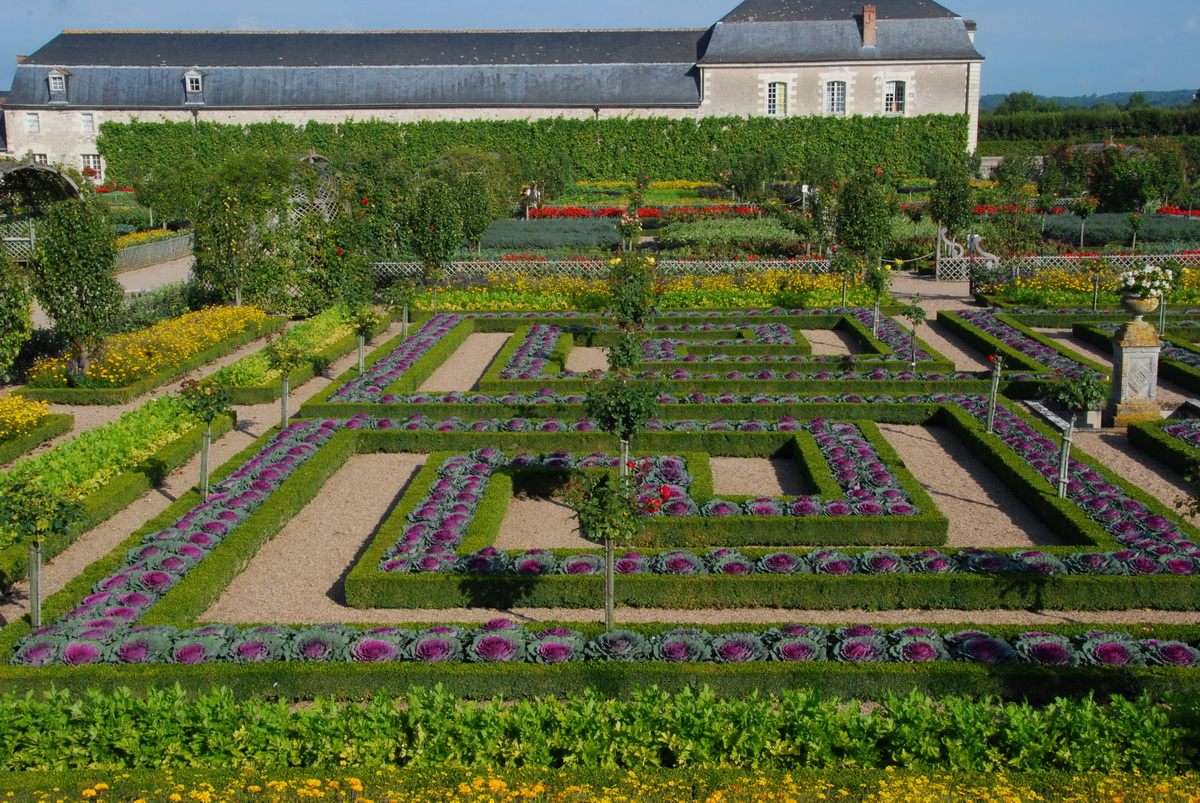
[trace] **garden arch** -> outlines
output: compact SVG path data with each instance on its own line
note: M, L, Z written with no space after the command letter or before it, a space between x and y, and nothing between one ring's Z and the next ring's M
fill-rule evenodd
M27 263L32 257L36 239L35 220L44 215L50 205L71 198L81 199L79 187L73 180L57 168L30 162L0 162L0 240L9 258L18 263Z

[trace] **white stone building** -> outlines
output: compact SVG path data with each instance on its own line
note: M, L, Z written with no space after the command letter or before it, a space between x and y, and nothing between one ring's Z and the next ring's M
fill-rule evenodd
M236 124L273 120L296 123L375 119L390 121L613 117L658 117L966 114L970 117L969 147L976 143L982 57L974 47L975 24L930 0L876 0L873 6L850 0L746 0L707 29L523 31L217 32L65 31L30 56L20 58L0 127L0 152L19 158L103 172L95 138L101 122L201 120Z

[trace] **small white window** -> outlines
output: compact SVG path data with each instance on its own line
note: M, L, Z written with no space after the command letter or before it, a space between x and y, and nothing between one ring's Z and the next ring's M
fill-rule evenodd
M94 178L98 178L101 174L101 157L97 154L83 154L81 158L83 168L82 171L85 177Z
M787 115L787 84L784 82L771 82L767 84L766 107L766 112L768 116L777 116L781 117Z
M890 81L885 84L884 109L886 114L904 115L906 110L906 83L903 81Z
M200 93L202 90L202 78L198 75L189 75L186 80L187 82L187 87L186 91L189 93Z
M846 81L831 81L826 83L826 113L832 115L842 115L846 114Z
M66 90L66 81L65 76L59 73L51 73L49 76L49 90L53 93L64 93Z
M33 163L40 165L48 165L48 154L33 154Z
M26 117L27 125L27 133L40 133L40 117L38 113L27 113Z
M87 134L91 134L95 133L95 121L93 113L82 113L80 118L81 122L81 131Z

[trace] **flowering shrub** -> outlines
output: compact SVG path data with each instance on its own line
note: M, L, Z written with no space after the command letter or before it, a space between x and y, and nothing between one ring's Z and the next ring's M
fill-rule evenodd
M31 399L23 395L7 394L0 397L0 442L30 434L50 412L47 403Z
M1158 298L1170 292L1173 286L1174 272L1168 268L1161 268L1152 264L1147 264L1142 268L1125 271L1117 276L1116 284L1120 291L1131 296L1146 298Z
M213 307L159 323L145 330L112 336L105 343L98 356L92 360L80 384L97 388L121 388L142 379L172 371L187 360L232 336L261 325L266 319L266 313L252 307L226 307ZM29 371L29 386L38 388L68 387L68 356L38 359Z

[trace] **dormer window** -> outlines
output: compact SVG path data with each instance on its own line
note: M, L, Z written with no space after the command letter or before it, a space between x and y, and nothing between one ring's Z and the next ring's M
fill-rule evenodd
M47 82L49 94L49 101L52 103L67 103L67 83L68 73L64 70L56 68L47 73Z
M204 103L204 73L194 68L184 73L185 103Z

